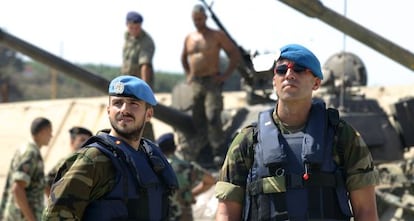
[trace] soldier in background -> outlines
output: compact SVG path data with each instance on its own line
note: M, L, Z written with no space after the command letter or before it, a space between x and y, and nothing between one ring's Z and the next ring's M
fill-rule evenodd
M225 134L222 127L221 115L223 108L223 103L222 88L223 84L230 76L237 67L241 58L239 51L233 43L223 31L210 29L206 24L207 16L205 10L202 5L195 5L192 11L192 17L196 30L186 36L182 53L181 60L186 76L186 80L192 89L192 103L193 101L192 113L194 125L197 130L197 138L204 141L198 142L201 145L189 148L196 148L198 152L207 146L211 148L215 163L221 166L226 150L226 146ZM220 61L220 50L224 50L229 59L228 65L223 72L219 68ZM187 156L184 149L184 157L192 160L196 160L198 156Z
M153 89L154 79L153 58L155 51L155 46L154 42L152 38L142 27L143 17L140 13L133 11L127 13L126 20L127 31L125 34L125 40L123 48L123 61L121 70L121 74L126 75L132 75L140 78L143 80ZM151 122L148 122L144 132L144 137L151 140L155 140L153 129Z
M173 168L177 176L179 187L175 193L171 197L171 213L168 221L193 221L192 205L195 203L195 197L209 190L215 183L215 178L206 170L194 162L184 160L175 154L176 147L173 133L167 133L162 135L157 139L157 143Z
M72 127L69 131L70 139L70 146L71 154L75 152L81 148L83 143L90 137L93 135L91 131L83 127L82 127L74 126L76 127ZM46 175L45 180L46 178L46 194L48 198L50 193L50 188L52 185L58 171L58 170L63 163L65 159L66 158L62 158Z
M52 123L46 118L40 117L33 120L31 124L31 129L32 140L20 147L15 153L12 159L8 173L5 188L2 197L0 208L0 220L5 221L40 221L42 212L44 208L44 193L45 189L44 174L44 165L40 150L41 146L47 146L52 138Z

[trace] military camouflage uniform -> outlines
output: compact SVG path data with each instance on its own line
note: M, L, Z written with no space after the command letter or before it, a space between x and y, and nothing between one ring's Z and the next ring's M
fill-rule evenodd
M44 208L44 190L45 186L44 177L44 165L40 150L35 143L31 142L18 149L12 159L6 182L5 189L3 193L0 210L0 216L2 221L21 221L25 220L23 215L15 200L11 191L12 184L16 181L24 181L28 184L25 189L28 203L37 220L40 220L42 212Z
M65 158L62 158L62 159L58 161L52 169L46 174L45 179L46 185L48 185L50 187L53 183L55 176L56 178L56 173L57 175L59 169L64 162L65 160Z
M110 159L98 150L97 148L92 147L90 148L83 148L69 157L64 163L57 175L58 178L68 170L71 167L72 174L65 174L65 179L61 179L53 186L53 190L49 199L48 206L44 212L42 220L81 220L85 210L89 203L100 198L112 189L115 183L115 169ZM71 193L70 197L67 193Z
M170 221L193 221L192 204L194 200L192 193L192 189L195 185L201 181L206 171L198 165L194 163L180 159L177 155L172 155L167 157L168 160L175 172L178 180L179 185L179 189L170 197L171 201Z
M208 76L206 77L194 77L191 84L193 97L192 98L193 104L192 113L194 125L197 130L197 140L199 144L209 144L212 149L212 154L215 156L225 156L225 136L221 119L221 115L223 107L222 85L218 85L213 81L213 77ZM187 159L193 160L195 161L204 145L190 146L188 150L181 150L183 155Z
M121 70L121 74L136 75L134 76L141 77L140 68L141 64L148 64L152 67L152 60L154 55L155 49L155 45L150 35L146 32L143 29L141 35L137 38L131 39L128 33L125 34L125 43L123 49L123 64ZM153 89L153 79L151 79L151 82L147 82Z
M217 182L215 190L217 199L230 200L243 204L244 197L245 193L246 179L253 162L254 155L253 142L253 127L250 126L243 129L234 139L231 145ZM342 132L338 136L338 141L343 147L344 152L343 159L338 154L336 146L334 141L334 161L340 165L344 165L346 175L346 187L348 191L351 191L368 186L377 185L379 182L378 174L374 167L373 161L369 150L359 134L349 125L341 120L337 130ZM278 118L273 114L274 119L279 128L283 128ZM282 130L282 133L287 133L287 131Z

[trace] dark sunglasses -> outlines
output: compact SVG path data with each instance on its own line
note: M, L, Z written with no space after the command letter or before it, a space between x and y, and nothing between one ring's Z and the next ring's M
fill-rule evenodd
M286 74L288 69L292 69L295 73L301 73L307 70L307 68L297 64L294 65L290 63L289 64L285 65L287 64L280 65L276 67L275 66L274 73L280 75L284 75Z

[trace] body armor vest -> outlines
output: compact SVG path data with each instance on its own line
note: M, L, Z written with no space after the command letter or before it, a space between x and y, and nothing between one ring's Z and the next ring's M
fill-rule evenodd
M89 139L84 145L86 147L96 147L103 153L110 158L116 171L116 183L112 190L101 198L90 203L86 209L83 220L123 220L127 221L138 220L146 221L167 220L168 216L169 201L167 197L178 187L178 183L174 171L157 146L145 139L141 139L141 145L146 151L137 151L124 142L115 144L116 138L104 133L102 133ZM132 151L136 152L133 154L129 153Z
M272 118L272 110L259 113L257 128L257 142L255 146L254 161L247 180L245 207L243 216L244 220L270 220L281 221L285 220L300 221L320 220L329 221L349 220L352 215L349 206L343 171L334 163L332 151L336 127L339 121L338 111L331 109L326 110L324 102L312 103L310 116L303 132L286 135L282 135Z

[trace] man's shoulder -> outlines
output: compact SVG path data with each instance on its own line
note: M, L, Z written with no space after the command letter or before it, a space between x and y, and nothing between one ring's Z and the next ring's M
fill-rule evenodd
M99 149L95 146L87 146L80 149L68 157L66 160L68 162L74 161L80 159L86 162L107 162L111 160L110 158Z
M142 39L149 44L154 44L154 41L152 37L148 32L144 31L142 32L144 33Z

